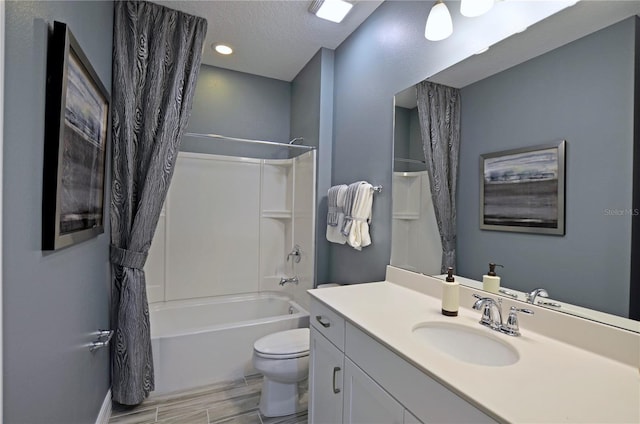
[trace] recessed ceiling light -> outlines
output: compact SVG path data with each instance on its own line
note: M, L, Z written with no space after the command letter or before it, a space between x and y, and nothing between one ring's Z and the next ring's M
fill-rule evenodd
M353 4L343 0L314 0L309 8L310 12L315 14L317 17L337 23L340 23L352 8Z
M220 54L225 55L229 55L233 53L233 49L230 47L226 45L222 44L214 44L213 46L214 50Z

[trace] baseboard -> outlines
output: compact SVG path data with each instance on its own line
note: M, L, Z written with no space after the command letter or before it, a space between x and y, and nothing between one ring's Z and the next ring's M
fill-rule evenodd
M96 424L108 424L111 416L112 410L111 389L109 389L106 395L102 405L98 416L96 420Z

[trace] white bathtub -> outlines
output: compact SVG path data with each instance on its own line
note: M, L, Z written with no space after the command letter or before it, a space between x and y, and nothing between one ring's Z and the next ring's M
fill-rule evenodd
M201 386L221 381L237 379L256 372L251 363L254 341L261 337L274 332L309 326L309 313L282 293L256 293L249 294L153 303L149 305L151 326L151 334L155 375L155 394L164 393Z

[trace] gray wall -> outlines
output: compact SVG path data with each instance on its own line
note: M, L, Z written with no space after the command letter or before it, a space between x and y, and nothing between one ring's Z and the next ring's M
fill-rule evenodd
M410 157L410 119L411 113L410 109L397 106L395 108L394 139L394 158L409 159ZM405 166L403 162L394 163L394 170L404 170Z
M400 160L394 160L394 171L405 171L409 172L416 171L422 171L426 169L424 163L425 159L424 154L419 123L419 119L417 107L409 109L403 107L395 106L395 112L394 135L394 159L405 159L424 162L422 164L418 163L411 163Z
M424 25L432 3L421 1L394 1L384 3L335 51L334 135L332 184L349 183L363 179L375 185L383 184L383 192L374 196L371 232L372 245L359 252L345 245L332 244L330 248L331 278L334 282L353 283L380 280L384 279L386 266L390 261L391 239L391 179L393 151L393 98L395 94L420 81L473 54L473 47L461 32L456 32L444 42L430 42L424 38ZM464 19L452 10L454 23Z
M633 156L633 130L635 17L622 22L462 89L460 173L458 187L458 274L478 279L488 270L487 262L501 263L506 267L500 270L502 285L526 292L541 285L548 288L552 297L621 316L628 314L630 270L631 215L607 215L606 210L630 211L631 207ZM566 166L566 236L531 235L479 230L479 154L551 142L567 139Z
M91 333L109 327L109 267L108 258L109 228L98 237L54 253L41 252L41 211L44 117L47 41L47 26L57 19L68 24L106 87L111 88L112 26L113 6L111 2L20 2L6 3L5 97L4 136L3 239L4 251L3 289L4 337L4 423L55 423L94 422L109 387L109 357L106 348L91 354L87 347L92 340Z
M317 181L316 188L317 192L316 241L316 283L321 284L327 282L329 277L329 244L326 239L325 234L326 228L327 192L331 185L332 132L333 122L333 82L334 52L322 47L291 82L291 127L290 138L304 137L304 145L317 147Z
M188 125L187 132L210 133L234 137L284 142L289 142L291 105L291 84L287 82L205 65L202 64L198 78L191 116ZM181 150L189 150L189 144L184 143Z

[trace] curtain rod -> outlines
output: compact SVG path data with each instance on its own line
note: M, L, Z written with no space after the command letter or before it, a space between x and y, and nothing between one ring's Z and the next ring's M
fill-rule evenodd
M184 136L188 136L200 138L212 138L221 139L244 142L276 146L288 148L295 148L305 150L312 150L316 148L312 146L308 146L289 144L300 140L305 140L301 137L294 138L294 139L287 143L282 143L271 141L260 140L231 137L215 134L184 133Z

